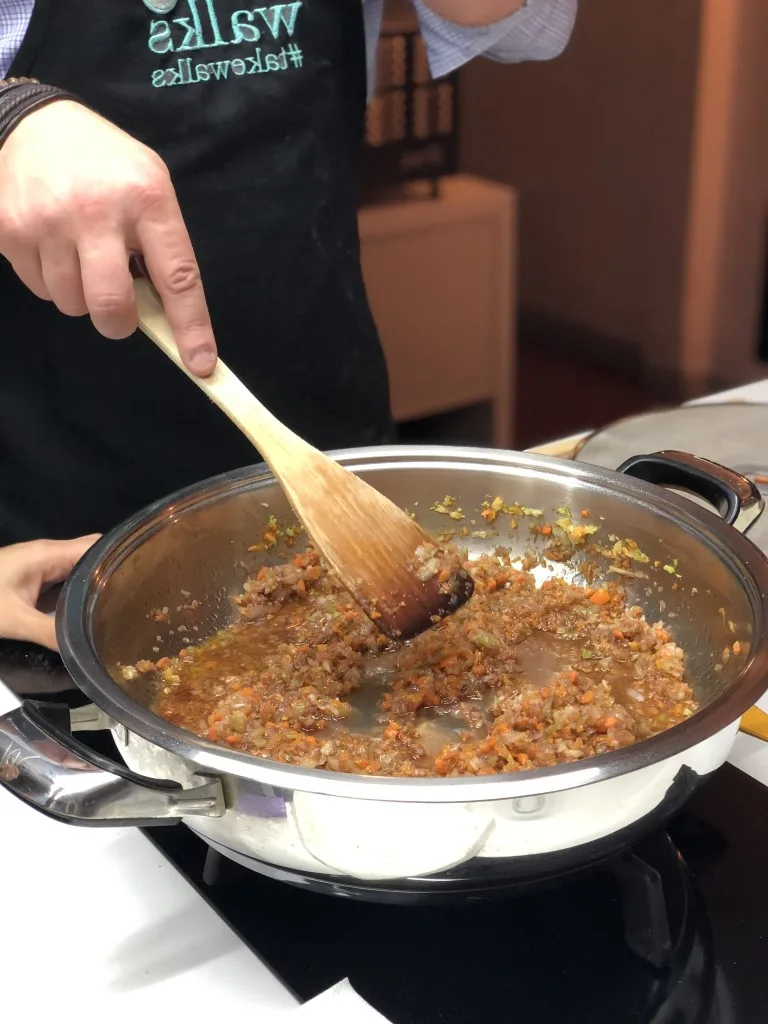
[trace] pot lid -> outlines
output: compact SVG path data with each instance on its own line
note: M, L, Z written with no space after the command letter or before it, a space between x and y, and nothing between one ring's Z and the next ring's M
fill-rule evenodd
M768 404L725 403L690 406L636 416L621 420L590 436L581 447L575 457L577 461L614 470L630 456L669 449L682 451L717 462L752 479L768 503ZM750 540L768 554L768 510L749 531Z

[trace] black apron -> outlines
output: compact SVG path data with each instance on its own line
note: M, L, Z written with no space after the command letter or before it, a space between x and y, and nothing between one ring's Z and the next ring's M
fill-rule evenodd
M89 106L158 152L168 164L200 265L220 355L274 413L313 444L323 449L382 443L392 440L386 367L364 291L359 260L356 175L365 107L366 63L361 0L310 0L246 9L233 0L37 0L29 30L10 74L35 77L78 94ZM108 529L143 505L203 478L259 460L234 426L141 334L119 343L100 337L87 318L69 319L27 291L4 260L0 260L0 544L40 536L66 537Z

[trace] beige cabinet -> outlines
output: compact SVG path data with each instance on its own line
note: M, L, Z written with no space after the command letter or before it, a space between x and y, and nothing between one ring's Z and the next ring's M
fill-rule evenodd
M516 356L515 314L516 306L516 195L514 190L466 175L444 180L437 199L416 198L362 207L359 217L364 275L373 312L381 335L389 366L394 416L401 422L433 415L488 401L493 409L493 444L511 448Z

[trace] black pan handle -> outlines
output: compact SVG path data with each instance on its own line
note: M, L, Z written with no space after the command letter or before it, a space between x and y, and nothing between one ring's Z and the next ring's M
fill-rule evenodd
M618 472L658 486L680 488L701 497L718 510L723 520L745 534L763 513L764 501L756 485L746 477L717 463L690 454L674 451L664 451L648 455L635 456L626 461L618 468Z

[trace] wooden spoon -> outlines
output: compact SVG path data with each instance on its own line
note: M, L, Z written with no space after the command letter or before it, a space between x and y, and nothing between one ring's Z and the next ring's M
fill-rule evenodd
M394 638L410 639L469 600L474 586L456 551L438 546L412 519L379 492L298 437L267 410L219 358L213 374L205 379L192 375L183 364L160 298L146 275L133 280L141 330L198 385L258 449L282 487L316 547L363 610L382 632Z

